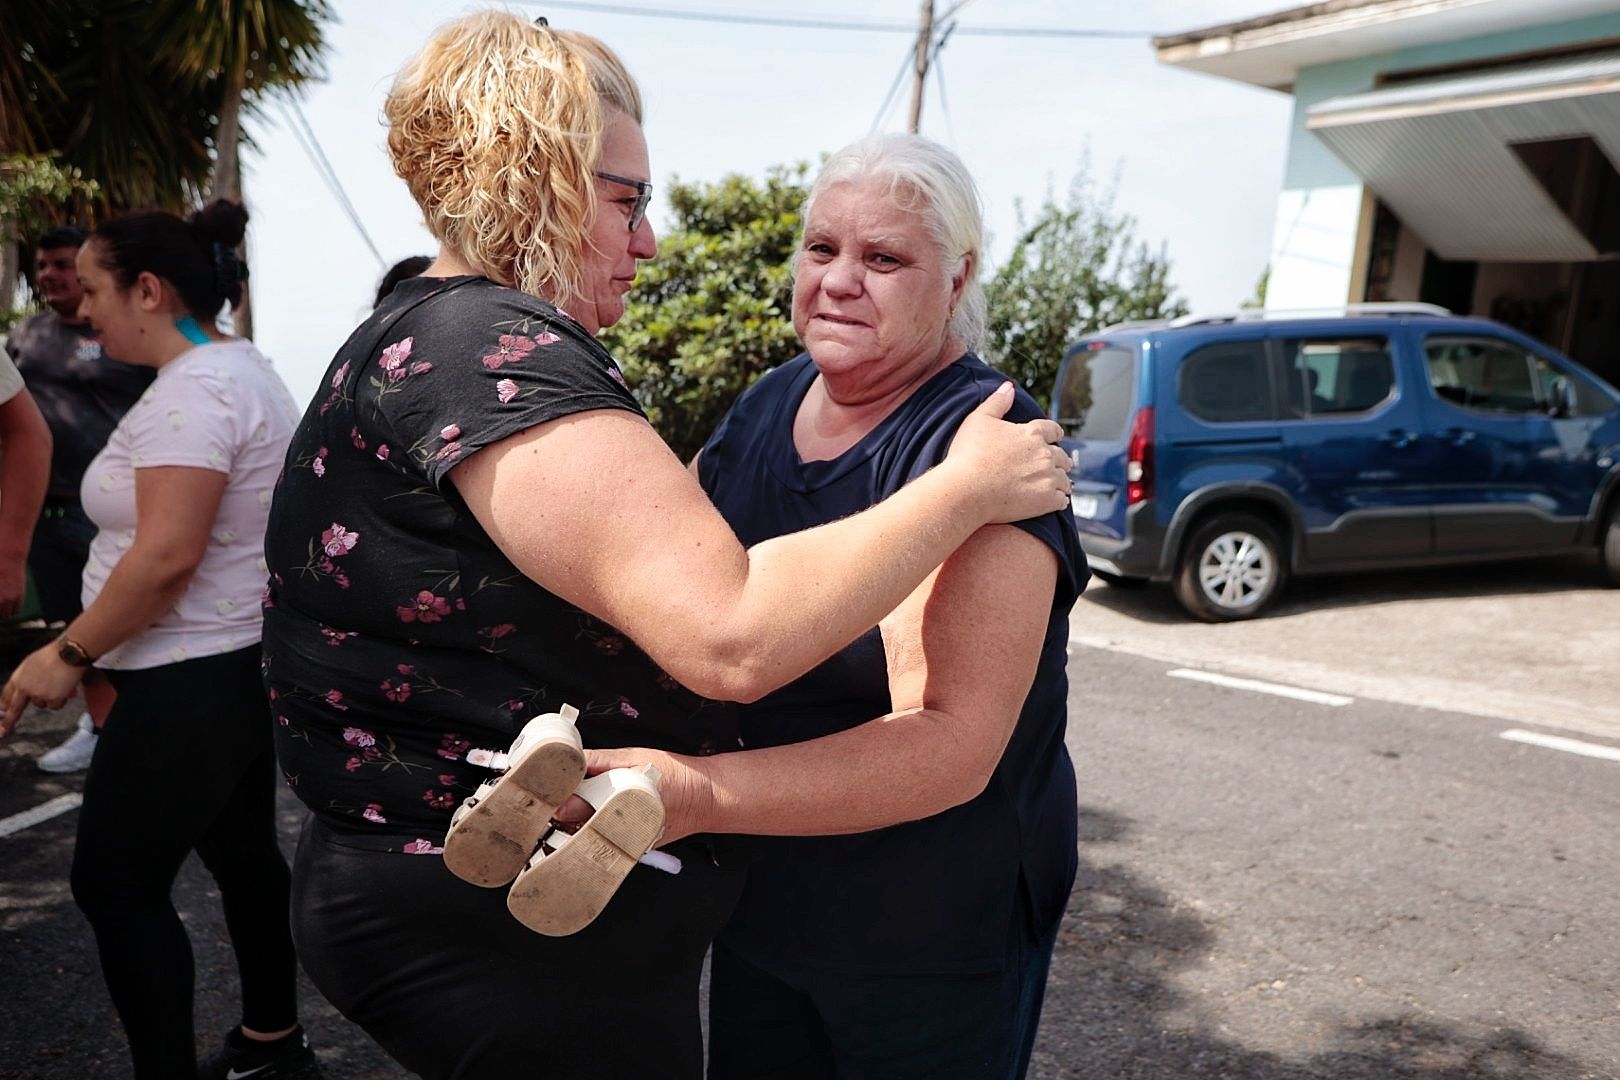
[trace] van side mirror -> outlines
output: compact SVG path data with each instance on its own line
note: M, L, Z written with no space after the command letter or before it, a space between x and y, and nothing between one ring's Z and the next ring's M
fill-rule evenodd
M1555 418L1563 418L1575 415L1577 408L1575 389L1568 377L1558 376L1552 380L1549 390L1549 399L1546 404L1546 409L1549 416Z

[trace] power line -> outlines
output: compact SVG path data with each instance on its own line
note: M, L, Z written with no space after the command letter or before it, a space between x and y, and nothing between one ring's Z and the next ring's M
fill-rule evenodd
M877 131L885 120L891 108L899 87L907 72L911 69L915 62L914 49L908 46L896 75L871 126L871 131Z
M580 10L609 14L638 16L688 21L786 28L917 34L916 26L906 24L774 16L718 13L637 7L628 5L592 2L588 0L547 0L531 6ZM965 36L1046 37L1134 40L1155 36L1153 31L1041 27L961 27L957 32ZM948 16L971 0L965 0L948 11Z
M287 115L294 135L338 204L355 227L381 268L388 265L370 236L336 172L324 153L319 141L296 99L282 101L283 111Z

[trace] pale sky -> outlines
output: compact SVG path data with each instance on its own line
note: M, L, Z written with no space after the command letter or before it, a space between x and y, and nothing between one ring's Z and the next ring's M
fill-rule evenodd
M961 155L981 187L992 237L990 268L1007 253L1016 229L1015 199L1033 210L1050 187L1062 195L1088 146L1097 173L1119 172L1118 206L1137 217L1140 238L1169 246L1173 282L1196 310L1232 309L1249 296L1267 260L1291 112L1290 97L1159 65L1146 39L1005 38L957 34L941 53L945 95L931 75L922 131ZM528 2L502 7L594 34L616 49L643 88L653 181L716 179L733 172L759 177L773 164L816 160L869 131L913 39L901 34L728 25L554 8ZM246 163L257 340L301 402L311 397L332 355L366 312L382 270L300 147L278 103L247 121L259 147ZM434 250L415 207L387 160L379 110L393 74L439 24L475 6L418 0L334 0L338 23L328 28L328 81L310 88L301 104L305 115L385 261ZM1052 27L1173 32L1249 17L1288 5L1282 0L1137 0L1130 4L1069 0L975 0L957 15L961 27ZM753 0L617 0L623 6L915 25L917 0L819 0L805 5ZM909 101L909 75L880 127L902 131ZM650 217L662 229L667 214L660 196Z

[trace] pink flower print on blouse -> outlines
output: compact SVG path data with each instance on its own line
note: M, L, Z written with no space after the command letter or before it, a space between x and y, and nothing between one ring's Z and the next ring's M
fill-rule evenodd
M343 729L342 736L344 742L351 746L363 748L376 745L376 739L374 733L366 729L351 726Z
M362 761L360 757L356 756L350 756L345 763L345 768L347 772L354 773L362 766Z
M326 692L324 699L329 706L340 711L345 711L349 708L343 701L343 694L334 688ZM363 743L356 743L353 745L370 745L376 741L371 737L371 742ZM370 737L370 732L361 732L366 736ZM360 732L362 729L347 729ZM347 730L344 736L347 740Z
M368 804L362 812L361 816L365 819L374 823L384 824L388 821L383 814L381 804L373 802Z
M633 719L639 717L639 711L633 707L628 700L621 698L618 703L619 711L625 716Z
M384 348L381 354L380 365L390 382L402 381L409 374L406 364L410 356L414 341L414 337L407 337Z
M444 598L436 595L429 590L421 590L411 603L396 607L396 615L402 622L409 623L413 622L430 623L441 621L452 610L449 602Z
M497 370L506 364L522 362L540 344L549 344L551 341L541 341L537 339L548 337L553 341L557 340L555 335L543 334L533 338L524 335L504 334L499 337L494 350L482 357L482 363L488 370Z
M357 427L351 427L350 436L351 442L356 449L363 450L366 448L366 442Z
M505 623L490 627L480 628L477 632L478 636L485 639L487 643L479 647L485 651L494 654L498 654L502 651L497 647L497 643L517 631L517 625L509 623Z
M628 385L623 375L616 365L609 364L607 370L609 376L621 386L628 390Z
M322 478L326 475L325 457L327 453L327 448L322 447L312 461L311 466L312 470L317 478Z
M375 455L379 461L386 461L389 459L390 449L387 444L380 444Z
M623 638L614 634L603 634L595 639L594 646L598 651L608 656L617 656L622 652L625 643Z
M496 396L502 404L508 403L518 396L519 388L516 382L511 379L500 379L496 385Z
M439 783L443 786L448 787L455 787L460 785L459 778L451 774L439 774L437 778Z
M380 686L389 702L402 703L411 697L412 689L411 684L403 680L396 684L391 678L383 681Z
M320 626L320 631L327 644L331 646L339 646L343 641L358 635L354 632L340 631L324 624Z
M471 748L471 742L454 733L447 733L441 737L441 746L436 750L437 755L446 760L457 761Z
M445 461L452 460L461 454L464 445L458 441L453 441L448 443L433 455L434 460Z
M339 368L330 381L331 392L319 409L319 414L324 416L329 410L340 402L346 400L344 387L350 368L350 361L345 361Z
M458 439L462 432L462 430L458 424L452 423L442 427L439 435L440 439L447 442L452 442Z
M339 523L334 522L331 527L323 532L321 538L322 549L328 557L336 558L347 554L357 545L359 532L348 530Z
M405 844L402 849L403 853L415 855L441 855L444 847L435 845L429 840L424 838L419 838Z
M456 801L453 793L430 789L423 792L422 799L431 809L442 810L451 808Z

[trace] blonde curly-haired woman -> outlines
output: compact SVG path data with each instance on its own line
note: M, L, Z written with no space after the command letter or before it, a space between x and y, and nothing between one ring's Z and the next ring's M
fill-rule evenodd
M462 882L440 858L454 808L480 787L525 721L574 706L585 745L709 753L739 748L728 700L751 700L796 678L877 623L979 526L1047 513L1064 505L1068 482L1049 422L1002 423L1012 394L999 390L962 426L948 460L869 512L745 549L647 422L595 332L619 319L638 264L657 250L645 213L651 189L638 88L600 41L483 12L445 26L400 74L386 105L391 156L442 247L423 276L403 282L339 351L295 435L270 518L264 651L282 769L312 812L294 864L293 923L302 958L317 987L406 1067L428 1078L517 1075L695 1078L703 1068L697 990L702 956L742 885L721 843L671 830L662 849L685 865L678 875L637 865L596 920L571 937L540 936L511 917L504 890ZM528 859L553 808L543 807L515 854ZM808 789L801 801L813 813L829 793Z

